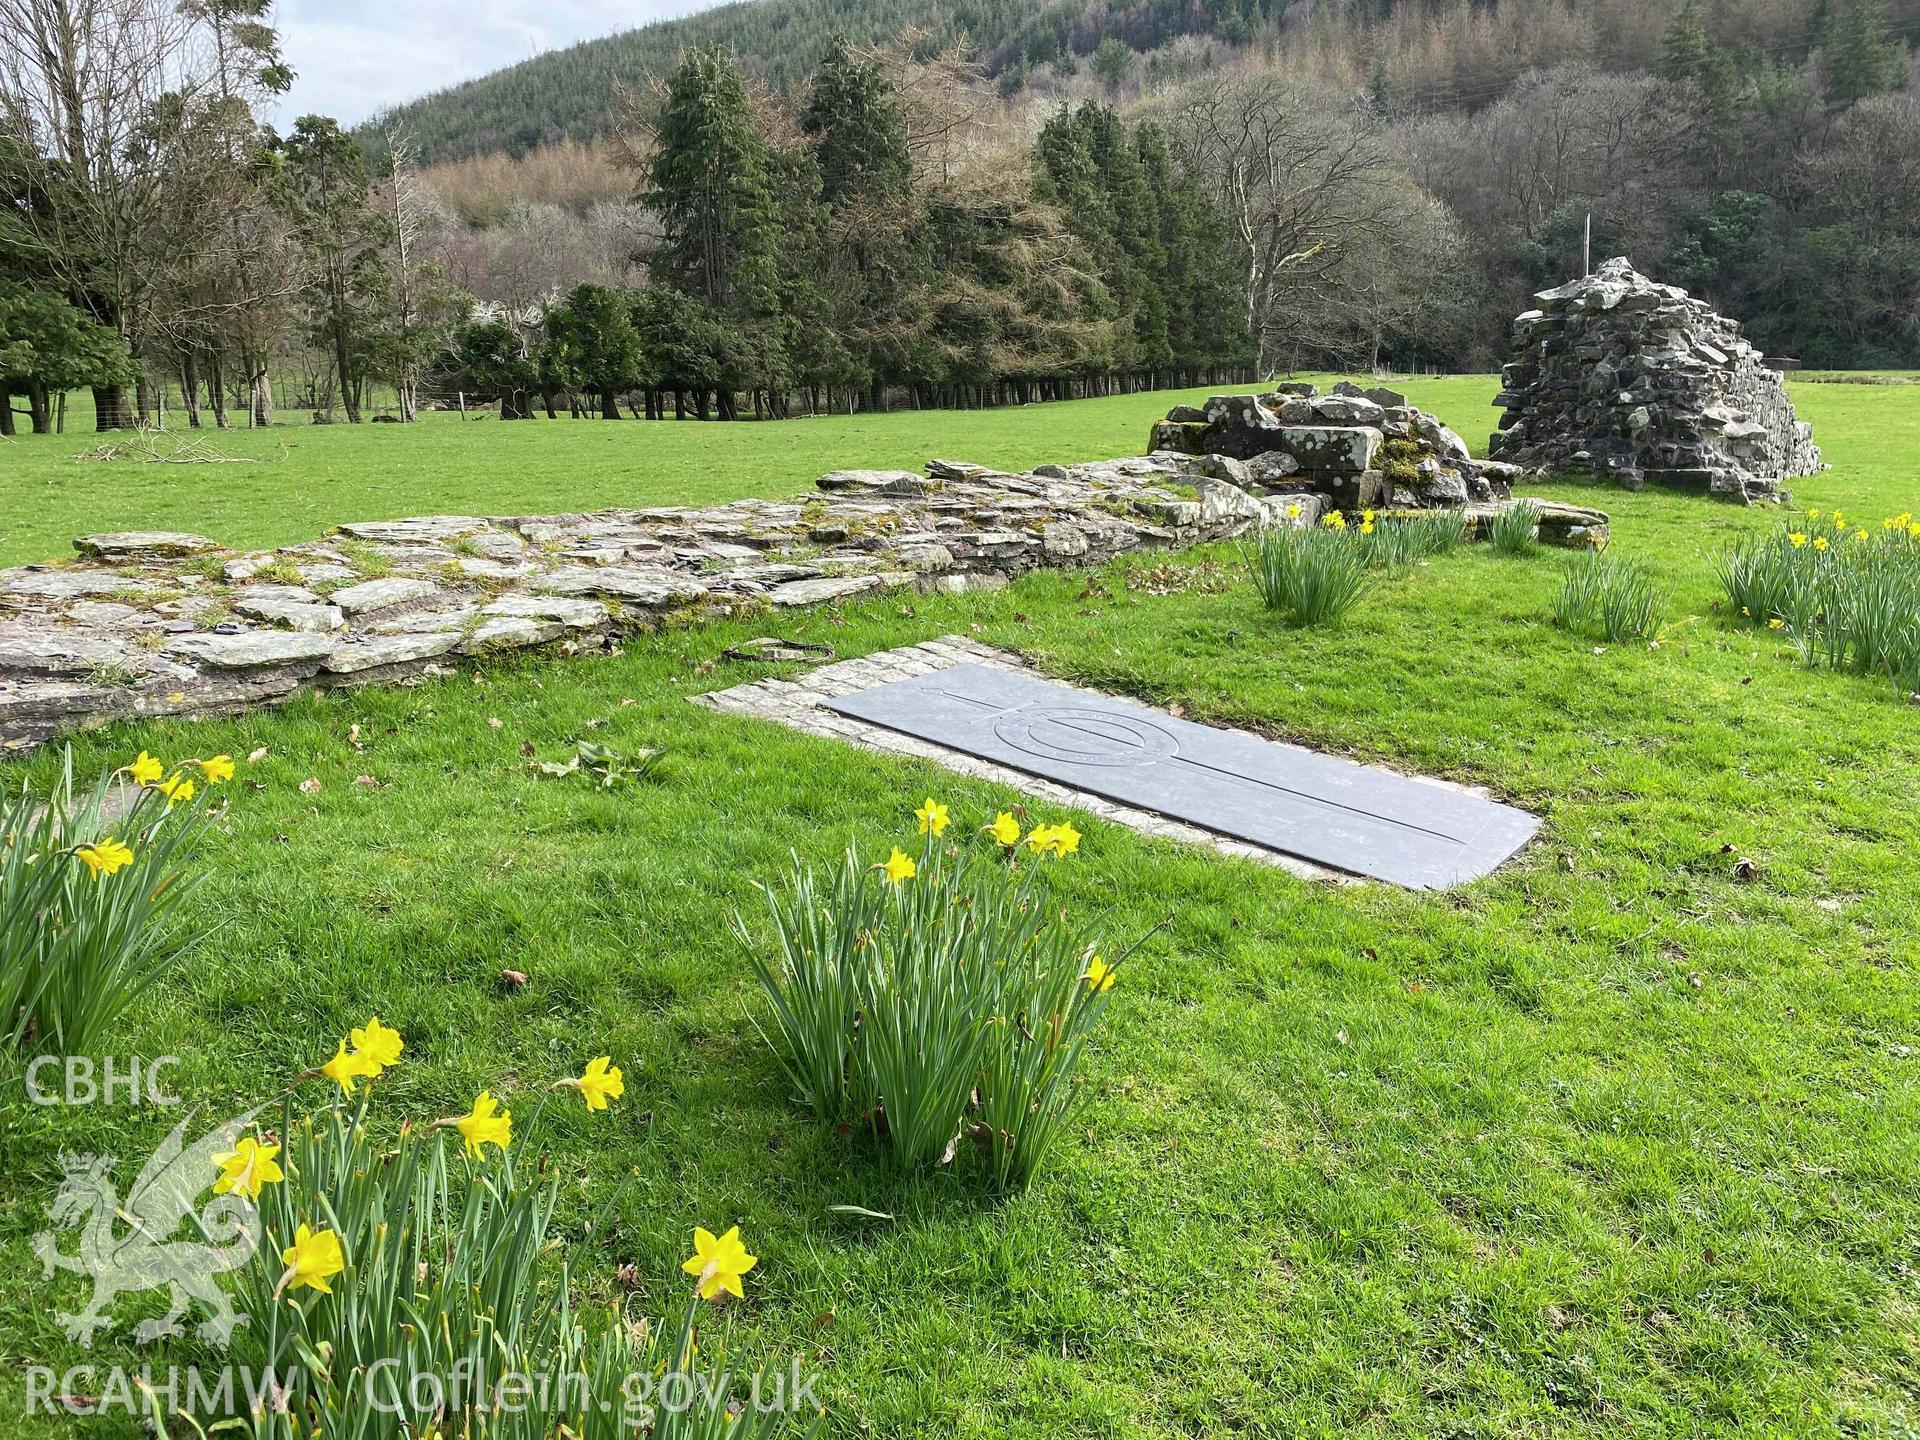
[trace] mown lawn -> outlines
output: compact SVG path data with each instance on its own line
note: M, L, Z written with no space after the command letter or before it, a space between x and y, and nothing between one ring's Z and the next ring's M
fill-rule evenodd
M126 727L82 740L80 763L266 747L212 855L200 943L127 1025L125 1051L185 1056L175 1088L210 1111L259 1097L375 1010L409 1041L379 1105L389 1118L457 1114L485 1083L527 1108L540 1083L606 1051L627 1068L627 1099L603 1116L549 1106L546 1127L581 1291L608 1296L622 1262L638 1266L643 1311L668 1309L691 1226L739 1224L761 1260L723 1338L734 1357L805 1353L824 1369L834 1436L1907 1435L1920 1426L1920 1166L1915 1079L1920 1062L1920 710L1870 682L1809 671L1715 610L1714 552L1772 517L1681 497L1556 486L1551 493L1609 507L1621 551L1646 558L1675 593L1662 643L1600 650L1545 623L1560 560L1458 553L1386 584L1341 628L1302 633L1272 626L1242 578L1218 591L1205 553L1145 580L1152 558L963 599L893 596L792 622L847 655L965 630L1063 675L1356 756L1482 784L1546 817L1544 837L1498 876L1451 895L1318 886L1080 818L1082 854L1057 868L1070 905L1119 939L1172 917L1129 966L1083 1073L1093 1103L1036 1189L994 1204L941 1177L903 1181L797 1115L753 1026L759 996L724 919L782 870L789 849L826 864L850 838L868 852L912 831L911 806L932 791L968 826L1018 798L1007 791L688 705L683 696L761 672L713 658L757 627L724 625L636 640L620 656L475 667L417 688L345 695L224 722ZM287 467L170 467L110 509L55 486L32 535L165 522L259 543L360 514L546 508L790 490L833 463L908 464L940 452L1012 464L1131 449L1168 396L1023 411L759 427L505 426L305 432ZM174 1114L30 1108L0 1110L0 1415L20 1411L19 1366L84 1360L53 1324L77 1283L43 1284L30 1248L67 1149L145 1156ZM1800 501L1865 518L1920 507L1920 395L1903 387L1801 385L1795 394L1836 468L1797 487ZM610 795L529 773L520 743L551 753L576 736L672 748L654 780ZM1409 388L1478 441L1491 382L1458 379ZM545 432L649 468L538 461ZM58 477L131 472L38 462L37 479L4 478L9 503ZM23 1434L127 1434L133 1427L33 1420ZM242 469L256 500L210 506ZM585 1230L611 1199L612 1233ZM49 545L9 538L11 559Z

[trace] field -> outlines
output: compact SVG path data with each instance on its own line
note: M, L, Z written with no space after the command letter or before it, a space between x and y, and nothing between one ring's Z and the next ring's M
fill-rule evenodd
M759 627L722 625L637 639L616 656L469 667L455 678L195 725L121 727L77 742L83 766L118 766L135 752L265 754L234 788L190 955L128 1025L124 1052L185 1057L171 1083L205 1111L263 1097L376 1010L410 1046L381 1103L392 1115L453 1115L485 1084L513 1098L603 1052L626 1066L627 1100L604 1116L549 1111L548 1136L580 1293L611 1298L619 1265L638 1267L638 1314L668 1307L692 1225L739 1225L761 1260L741 1304L702 1337L738 1360L803 1353L822 1370L830 1435L886 1437L1911 1435L1920 1429L1919 925L1920 709L1876 682L1814 671L1716 609L1715 552L1778 515L1567 483L1543 492L1611 510L1616 550L1646 559L1674 597L1659 644L1598 647L1547 622L1561 559L1459 552L1385 583L1339 628L1295 632L1268 620L1228 548L1031 578L990 597L889 597L795 618L787 628L850 655L963 630L1063 676L1356 757L1481 785L1546 817L1544 836L1497 876L1450 895L1315 885L1080 818L1082 854L1060 870L1072 906L1119 940L1171 917L1129 966L1082 1076L1094 1095L1054 1167L1028 1194L991 1204L942 1177L904 1181L798 1115L755 1028L758 988L725 919L737 907L764 941L756 890L795 852L820 864L912 834L911 807L933 792L970 828L1019 798L1011 792L688 705L683 697L762 672L714 658ZM519 512L789 493L836 465L913 466L934 454L1019 466L1136 450L1165 393L1026 409L745 425L451 422L217 437L261 465L141 465L67 459L95 437L26 438L0 449L0 562L53 558L85 530L180 526L248 545L291 541L341 521L437 511ZM18 1413L21 1365L130 1358L69 1345L31 1249L67 1150L146 1156L175 1113L41 1108L0 1107L0 1413ZM1796 486L1796 501L1862 519L1920 508L1920 390L1802 383L1794 394L1834 467ZM592 738L671 747L653 779L609 795L531 774L520 752ZM1473 441L1486 435L1492 380L1464 377L1406 387ZM19 1433L132 1435L132 1423L37 1420ZM0 774L48 774L50 755Z

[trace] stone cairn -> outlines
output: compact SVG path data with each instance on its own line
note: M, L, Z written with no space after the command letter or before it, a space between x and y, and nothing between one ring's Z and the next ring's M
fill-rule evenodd
M0 754L23 750L61 733L128 717L237 712L296 693L445 673L447 660L553 645L570 654L602 648L622 635L724 615L774 612L908 586L952 593L998 588L1036 567L1095 566L1131 550L1224 540L1281 519L1283 506L1220 478L1210 457L1165 453L1009 474L969 462L929 461L924 472L847 470L820 476L817 495L787 501L745 500L703 509L669 507L516 517L434 516L343 525L319 541L245 553L193 533L129 532L78 538L79 560L0 570Z
M1540 305L1513 322L1513 359L1503 368L1503 388L1494 402L1507 410L1491 442L1491 455L1533 470L1585 471L1615 478L1629 490L1662 484L1747 503L1788 497L1781 482L1822 468L1810 425L1797 420L1780 374L1742 337L1739 325L1678 288L1654 282L1619 257L1606 262L1592 275L1534 296Z

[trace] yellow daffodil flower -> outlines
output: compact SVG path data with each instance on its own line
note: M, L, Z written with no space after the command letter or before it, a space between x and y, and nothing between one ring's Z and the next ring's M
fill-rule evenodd
M747 1253L736 1225L718 1238L704 1228L696 1227L694 1234L695 1254L683 1263L683 1272L697 1277L696 1292L702 1300L715 1301L723 1291L743 1299L742 1277L756 1265L757 1257Z
M1370 519L1363 522L1359 528L1359 532L1364 535L1370 535L1375 533L1376 526Z
M213 1186L214 1194L236 1194L250 1200L257 1199L266 1184L283 1182L284 1174L276 1159L281 1149L280 1145L264 1145L251 1136L243 1136L236 1141L234 1150L217 1154L211 1158L221 1171Z
M917 867L913 859L898 848L894 847L888 860L883 864L873 867L884 871L888 879L897 885L903 883L917 874Z
M396 1064L404 1047L403 1040L398 1031L383 1024L376 1015L370 1017L366 1026L351 1029L349 1037L355 1051L374 1067L374 1074Z
M1817 508L1812 508L1807 511L1808 519L1818 519L1822 512Z
M376 1078L382 1067L368 1056L357 1051L349 1052L345 1041L340 1041L334 1058L323 1066L320 1073L338 1083L347 1096L352 1097L355 1080Z
M1062 857L1073 853L1077 850L1081 835L1068 821L1060 824L1039 826L1029 833L1027 842L1030 847L1041 853Z
M1110 990L1117 979L1114 968L1106 963L1096 954L1090 958L1088 967L1083 977L1091 991L1096 993Z
M1286 519L1294 520L1300 518L1302 511L1302 507L1297 503L1287 505L1285 512Z
M1371 509L1365 509L1362 513L1362 517L1363 523L1371 524L1376 519L1376 512Z
M476 1098L469 1114L455 1121L455 1126L462 1135L467 1153L475 1159L482 1158L482 1147L490 1143L504 1151L511 1142L511 1112L498 1109L498 1102L484 1089Z
M89 869L96 880L103 875L110 876L131 863L134 857L132 849L115 837L107 837L93 843L77 847L73 852Z
M1912 524L1909 529L1909 534L1911 538L1920 539L1920 520Z
M1000 845L1010 848L1018 843L1021 833L1020 828L1011 812L1002 812L997 814L991 826L987 827L987 832Z
M1348 525L1341 511L1335 510L1323 517L1321 522L1324 526L1336 530L1344 530Z
M277 1289L308 1287L331 1295L330 1279L345 1268L339 1235L330 1230L314 1231L304 1222L297 1229L293 1244L282 1251L283 1264L287 1267Z
M1865 528L1861 528L1856 531L1854 538L1856 543L1866 541L1870 538L1869 533Z
M199 766L208 783L217 785L232 779L235 773L235 763L229 755L221 754L199 762Z
M1779 630L1785 627L1785 622L1783 618L1776 617L1768 621L1769 628L1773 630Z
M1829 549L1829 542L1825 536L1816 536L1813 541L1813 547L1818 551L1824 552Z
M194 783L177 772L172 776L157 782L153 787L166 796L169 811L178 803L190 800L195 792Z
M150 786L160 779L164 772L164 764L143 749L132 763L125 768L128 775L138 786Z
M1806 546L1809 538L1804 532L1794 532L1789 534L1788 538L1792 546L1797 549Z
M580 1077L563 1083L580 1091L590 1112L606 1109L610 1100L619 1099L625 1093L621 1067L610 1065L610 1056L600 1056L590 1061Z
M1845 522L1843 513L1839 508L1830 513L1835 529L1845 528Z
M936 837L941 835L949 823L949 811L946 805L935 801L932 797L927 797L920 808L914 812L918 825L918 833L924 835L930 833Z

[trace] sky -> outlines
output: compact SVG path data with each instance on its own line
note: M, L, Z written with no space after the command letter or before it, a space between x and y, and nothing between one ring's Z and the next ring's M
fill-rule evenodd
M275 11L284 55L297 73L297 80L271 117L284 128L298 115L322 112L350 126L386 107L488 73L543 51L707 8L717 0L490 0L282 0Z

